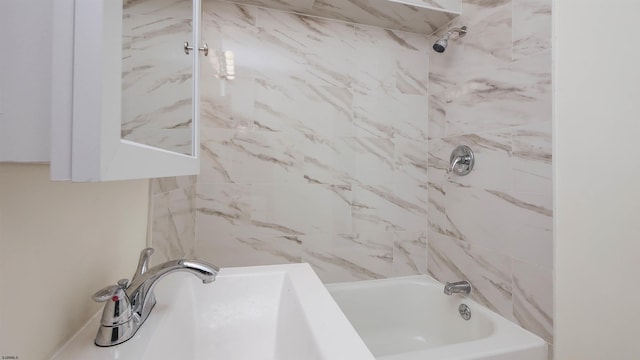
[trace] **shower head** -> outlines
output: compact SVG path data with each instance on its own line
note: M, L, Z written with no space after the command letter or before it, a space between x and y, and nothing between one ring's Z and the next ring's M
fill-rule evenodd
M448 45L448 39L446 38L440 38L442 39L438 39L433 46L433 48L435 51L439 53L443 53L446 49Z
M463 26L460 28L455 28L450 30L441 38L436 41L433 46L434 51L439 53L443 53L446 49L448 45L448 42L450 38L454 33L458 34L458 38L466 36L467 30L467 26Z

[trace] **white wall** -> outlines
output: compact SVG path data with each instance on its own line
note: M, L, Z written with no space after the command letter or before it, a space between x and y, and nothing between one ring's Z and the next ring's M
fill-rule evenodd
M555 184L555 355L557 360L622 359L640 359L638 341L640 326L640 164L637 158L640 135L640 57L636 28L640 2L630 0L556 0L554 5L555 27L555 100L554 158Z
M103 183L62 183L49 181L49 165L4 164L0 164L0 356L17 356L25 360L39 360L47 358L101 308L91 300L91 295L101 288L122 278L131 276L135 269L139 251L145 247L148 209L148 180L127 181Z
M0 44L2 44L2 56L0 56L0 69L12 69L12 71L0 71L0 161L15 161L44 162L49 160L50 137L49 124L49 107L51 99L51 34L53 1L42 0L18 1L1 0L0 5Z

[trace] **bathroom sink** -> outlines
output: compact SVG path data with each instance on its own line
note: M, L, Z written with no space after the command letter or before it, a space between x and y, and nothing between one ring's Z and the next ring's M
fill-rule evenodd
M283 360L318 359L373 360L374 358L308 264L282 265L232 268L223 268L213 283L204 285L201 281L189 274L183 273L171 274L155 287L157 303L146 322L131 340L117 346L101 348L93 344L99 322L99 314L95 315L51 360L88 359L99 360L114 359L123 360L170 359Z

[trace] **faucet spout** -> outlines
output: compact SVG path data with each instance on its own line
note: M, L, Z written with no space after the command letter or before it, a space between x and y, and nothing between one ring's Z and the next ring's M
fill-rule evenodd
M470 283L467 281L458 281L460 282L455 282L453 283L447 282L444 288L444 293L447 295L451 295L455 293L459 293L467 295L471 293L472 288Z
M185 271L191 273L203 281L204 284L213 282L219 271L219 267L196 260L182 260L174 260L166 262L151 268L133 278L127 290L127 294L129 295L138 291L143 287L151 288L162 278L168 274L178 271Z
M186 271L196 276L205 284L213 282L219 271L219 267L196 260L186 260L174 260L166 262L151 268L139 275L134 277L126 290L126 294L131 300L133 311L139 315L144 322L156 302L153 289L160 279L171 273L179 271Z

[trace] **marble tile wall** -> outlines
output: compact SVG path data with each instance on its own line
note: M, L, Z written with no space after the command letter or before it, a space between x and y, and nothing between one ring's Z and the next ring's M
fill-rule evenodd
M470 31L466 37L449 42L449 47L444 54L430 53L429 95L428 228L428 272L441 281L468 279L475 286L474 297L504 316L517 322L552 343L552 272L552 213L551 52L551 0L462 0L462 16L454 20L450 26L468 25ZM470 146L476 154L476 166L469 175L462 177L446 173L452 148L462 144Z
M342 281L426 273L427 183L428 52L431 45L427 36L299 15L247 5L205 0L203 4L203 38L235 53L236 80L225 82L224 96L214 85L216 73L206 66L202 69L201 173L197 178L159 179L153 182L153 244L166 256L193 255L221 266L236 266L308 261L324 281Z
M168 260L182 258L195 258L196 210L195 204L196 194L196 176L185 176L183 177L175 177L152 179L150 185L150 212L149 216L150 228L150 244L155 250L152 260L154 265Z
M464 39L452 40L444 55L431 51L433 37L293 14L249 5L203 0L203 38L235 53L237 79L226 83L223 97L216 83L214 70L202 68L201 174L196 178L160 179L153 181L153 243L165 257L194 256L224 266L236 266L308 261L325 282L429 273L441 281L468 279L475 285L474 298L552 343L552 242L550 0L462 0L462 16L450 26L469 25L469 33ZM464 178L446 173L450 151L459 144L471 145L477 156L476 170Z

